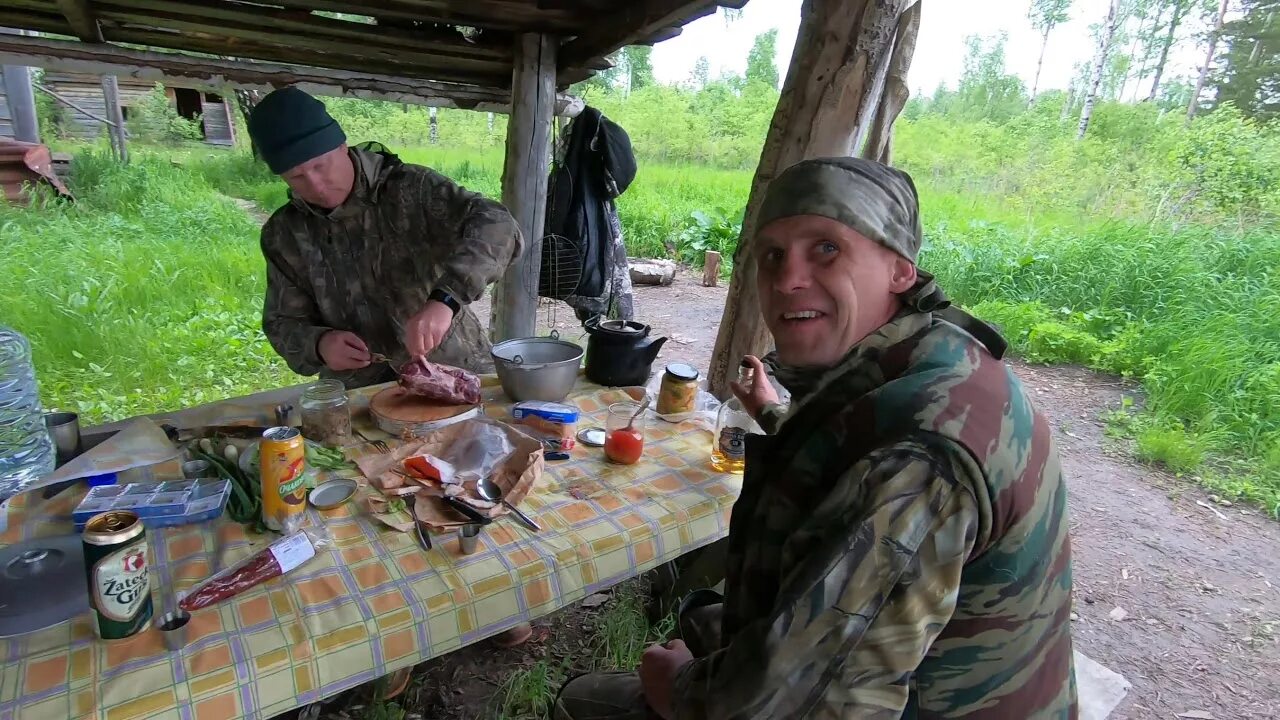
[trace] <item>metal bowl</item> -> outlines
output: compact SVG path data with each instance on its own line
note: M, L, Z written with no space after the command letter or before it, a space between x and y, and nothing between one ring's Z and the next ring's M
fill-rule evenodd
M514 401L538 401L559 402L565 399L575 384L584 351L579 345L552 337L531 337L507 340L494 346L491 352L497 374L506 395Z

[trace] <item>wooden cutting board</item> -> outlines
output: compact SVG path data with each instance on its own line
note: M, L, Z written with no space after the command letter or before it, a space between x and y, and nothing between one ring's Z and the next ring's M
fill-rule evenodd
M369 410L376 425L385 432L400 437L406 433L420 435L479 415L480 405L454 405L438 403L408 393L398 385L379 391L370 401Z

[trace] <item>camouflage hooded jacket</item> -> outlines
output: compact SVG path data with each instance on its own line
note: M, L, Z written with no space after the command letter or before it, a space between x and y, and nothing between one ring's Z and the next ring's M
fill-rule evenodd
M850 355L799 399L775 436L749 436L745 479L730 525L721 648L683 667L676 681L673 707L679 720L742 718L1075 718L1077 714L1070 631L1071 578L1065 488L1049 428L1009 369L969 334L931 313L906 311L858 344Z
M427 167L403 163L390 152L359 147L349 150L356 169L355 187L346 203L326 213L296 198L275 212L261 230L261 248L267 262L267 288L262 325L268 340L296 373L339 378L351 388L395 379L390 367L380 364L341 374L325 368L316 348L320 335L331 329L348 330L360 336L372 352L387 355L397 366L408 359L404 347L404 322L423 308L432 289L447 291L464 305L442 343L429 355L429 359L474 370L488 369L490 344L484 326L466 304L479 300L488 285L498 279L521 249L522 239L518 226L503 205L464 189Z

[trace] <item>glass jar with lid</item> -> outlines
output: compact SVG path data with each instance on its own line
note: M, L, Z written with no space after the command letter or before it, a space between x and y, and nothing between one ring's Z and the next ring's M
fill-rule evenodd
M674 363L666 366L659 390L657 409L658 415L673 415L692 412L696 409L697 395L699 387L698 383L700 375L697 369L690 365L681 363Z
M351 437L351 420L349 403L343 382L333 379L323 379L307 387L301 398L302 431L305 438L331 448L342 447Z

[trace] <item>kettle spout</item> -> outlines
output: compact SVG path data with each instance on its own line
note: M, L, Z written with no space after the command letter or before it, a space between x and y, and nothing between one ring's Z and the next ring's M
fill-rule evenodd
M649 337L642 340L638 343L637 348L642 354L645 363L652 363L656 358L661 348L669 338L665 337Z

